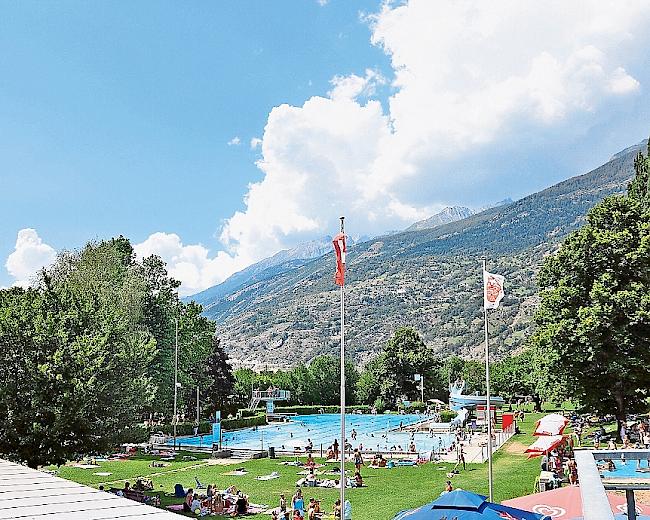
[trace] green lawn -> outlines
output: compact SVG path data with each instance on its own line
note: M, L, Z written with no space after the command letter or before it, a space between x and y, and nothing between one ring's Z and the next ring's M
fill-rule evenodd
M156 493L160 495L163 505L182 501L169 496L177 482L186 487L195 487L195 476L205 484L212 483L223 489L233 484L250 496L251 502L277 506L280 493L284 493L289 500L295 489L295 483L299 478L296 467L279 465L280 460L264 459L239 463L235 466L207 466L205 461L175 462L164 468L150 468L150 458L142 458L121 462L101 462L101 469L85 469L60 467L59 476L96 487L103 482L107 486L121 487L120 479L128 479L133 483L136 476L151 476ZM438 497L443 490L451 464L430 463L419 467L399 467L392 469L362 469L366 488L346 490L346 495L351 501L355 520L390 520L397 511L422 505ZM534 440L531 434L534 422L541 414L527 414L525 423L519 427L526 433L513 437L494 458L494 486L495 500L500 501L533 492L535 479L539 473L539 463L537 459L527 460L522 450ZM487 495L487 464L472 464L452 478L453 486ZM302 488L306 498L313 496L321 499L326 510L330 512L339 490L318 488ZM236 467L245 467L249 473L244 476L226 476L222 474ZM275 471L280 472L280 478L268 481L256 481L254 477L267 474ZM111 477L97 477L94 472L112 472Z

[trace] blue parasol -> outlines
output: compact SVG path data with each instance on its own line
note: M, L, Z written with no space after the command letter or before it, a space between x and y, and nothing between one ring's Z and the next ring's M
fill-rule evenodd
M485 496L462 490L456 490L444 494L436 500L419 508L398 513L393 520L551 520L551 517L502 505L488 502Z

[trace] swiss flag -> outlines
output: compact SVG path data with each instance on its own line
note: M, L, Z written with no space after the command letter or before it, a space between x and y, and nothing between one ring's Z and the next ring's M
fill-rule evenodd
M336 255L336 266L335 283L340 286L344 286L345 280L346 245L346 237L344 233L338 233L333 239L333 243Z

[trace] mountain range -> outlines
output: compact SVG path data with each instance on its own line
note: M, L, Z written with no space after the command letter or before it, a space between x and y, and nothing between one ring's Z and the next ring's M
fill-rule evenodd
M447 207L428 218L417 222L408 227L405 231L414 231L434 228L446 224L467 218L473 215L492 208L507 205L513 203L512 199L508 198L493 205L487 206L477 210L462 206L455 206Z
M624 192L633 172L633 157L648 144L642 142L616 154L605 164L588 173L574 177L512 203L501 205L476 213L456 207L415 224L405 231L352 243L348 254L346 286L346 343L349 354L361 363L375 355L398 326L411 325L419 331L428 347L443 355L452 353L472 358L480 356L483 340L481 258L487 257L488 270L506 275L506 295L500 308L490 314L491 345L496 358L521 348L530 332L537 301L535 274L543 257L556 249L563 237L580 226L588 210L605 196ZM304 251L284 251L235 275L223 283L191 298L204 305L204 314L216 321L218 332L234 364L267 367L292 365L324 353L337 354L339 342L339 295L333 282L334 261L328 237L313 243L309 250L314 257L304 257Z

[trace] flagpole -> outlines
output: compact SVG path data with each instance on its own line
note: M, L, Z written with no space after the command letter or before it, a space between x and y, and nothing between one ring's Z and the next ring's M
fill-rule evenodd
M345 438L345 408L346 404L345 385L345 355L344 332L344 284L340 285L340 323L341 327L340 336L340 370L341 374L340 381L340 403L341 425L341 442L340 440L341 453L340 474L341 472L340 484L341 520L345 519L345 490L346 486L345 465L345 453L346 449ZM340 232L344 233L344 217L340 217L341 225Z
M489 347L488 340L489 336L488 329L488 325L487 308L485 298L486 285L485 287L486 258L483 258L483 282L484 300L483 304L484 310L485 351L486 394L486 399L488 434L488 475L489 501L493 502L493 475L492 452L492 425L491 414L490 391L489 355Z

